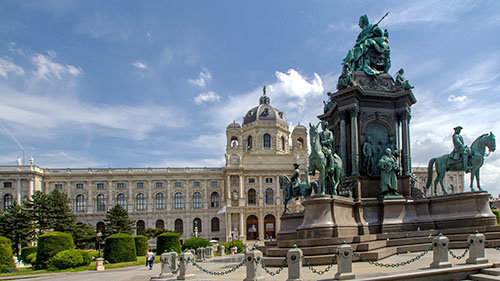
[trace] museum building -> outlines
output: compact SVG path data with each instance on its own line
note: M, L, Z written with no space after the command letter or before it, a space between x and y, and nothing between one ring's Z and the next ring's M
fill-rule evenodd
M308 157L308 142L306 126L298 124L291 132L283 112L271 106L270 99L264 92L259 101L259 105L249 110L244 117L241 125L235 122L230 123L226 130L226 141L225 167L217 168L76 168L56 169L44 168L34 165L31 160L29 165L0 166L0 205L3 211L15 201L21 201L28 198L36 191L48 193L55 189L65 192L72 201L72 207L78 221L95 225L97 230L104 231L104 220L107 210L118 204L128 210L129 217L136 222L136 234L141 234L147 228L164 228L182 233L181 239L185 240L193 236L196 221L200 237L225 241L233 239L250 240L275 238L280 229L279 218L283 212L282 195L279 184L279 175L291 175L293 171L293 163L298 163L302 172L307 167ZM450 192L463 192L464 184L464 175L460 172L448 173L445 183ZM424 168L412 168L417 180L416 187L425 186L428 171ZM297 212L303 208L299 201L292 200L290 206L291 212Z

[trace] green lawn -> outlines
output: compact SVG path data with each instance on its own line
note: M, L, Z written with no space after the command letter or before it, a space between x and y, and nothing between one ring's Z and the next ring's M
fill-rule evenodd
M57 270L53 271L45 269L41 270L33 270L30 268L23 268L18 270L18 272L10 273L4 273L0 274L0 278L6 276L24 275L33 274L51 273L64 272L74 272L90 270L95 270L96 264L95 260L87 266L82 266L80 267L61 270ZM137 257L137 261L133 262L127 262L111 264L105 264L105 269L109 269L126 267L133 266L141 265L145 266L146 262L145 256ZM156 258L154 263L160 263L159 258Z

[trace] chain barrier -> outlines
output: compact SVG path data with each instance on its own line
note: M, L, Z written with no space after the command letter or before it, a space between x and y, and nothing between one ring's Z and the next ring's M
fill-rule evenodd
M455 253L450 249L448 249L448 251L452 257L458 260L459 260L465 257L469 251L472 244L470 243L468 243L468 245L466 249L465 249L463 254L459 256L455 255Z
M399 267L407 265L414 262L418 260L427 254L430 250L434 249L433 248L432 244L427 250L420 254L406 261L401 262L397 263L389 264L380 263L376 261L369 260L362 256L357 253L353 253L353 257L354 256L358 258L363 262L367 262L372 265L380 267L391 268Z
M302 256L300 257L304 262L311 272L316 273L314 274L322 275L330 270L336 262L336 254L335 254L332 259L332 262L323 270L321 271L320 269L319 271L314 268L306 258L304 255L300 255Z
M280 274L282 270L283 270L286 265L287 267L287 260L286 257L283 261L281 266L277 270L273 272L269 270L267 266L265 264L263 260L264 259L260 259L259 263L266 273L272 276L274 276Z
M177 274L180 268L180 264L179 263L176 270L173 270L173 265L175 262L175 261L172 257L172 265L168 260L167 258L165 261L172 274Z
M485 247L488 248L493 248L498 251L500 251L500 247L494 246L489 244L489 243L485 241Z
M212 271L204 268L197 263L196 262L194 259L190 259L187 261L189 261L196 267L203 272L204 272L210 275L217 276L221 276L229 274L235 271L241 267L243 264L244 266L245 261L244 259L237 265L232 268L225 271Z

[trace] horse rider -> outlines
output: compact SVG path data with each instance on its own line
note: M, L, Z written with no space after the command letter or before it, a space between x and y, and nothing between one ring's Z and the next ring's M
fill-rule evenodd
M468 164L468 157L470 153L470 149L464 143L463 137L459 134L463 128L460 126L454 128L454 133L452 137L454 148L452 152L450 157L454 160L461 160L465 171L468 172L472 169L471 168Z
M300 188L300 172L299 167L300 165L296 163L294 163L293 166L294 166L294 170L290 179L291 181L291 189L293 194L300 194L299 190Z
M333 142L333 134L328 128L328 122L326 121L321 121L322 128L322 132L319 133L320 141L320 142L322 146L322 151L325 156L327 160L327 166L329 166L329 172L333 172L334 167L333 166L333 156L332 152Z

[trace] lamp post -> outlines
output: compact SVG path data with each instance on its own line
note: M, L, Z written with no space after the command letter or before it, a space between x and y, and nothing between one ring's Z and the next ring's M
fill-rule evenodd
M102 234L99 230L97 233L97 234L98 252L99 250L98 254L98 258L101 258L101 240Z
M104 269L104 260L101 256L101 240L102 234L99 230L96 235L97 235L98 248L99 252L98 251L98 256L96 259L96 271L103 271Z

